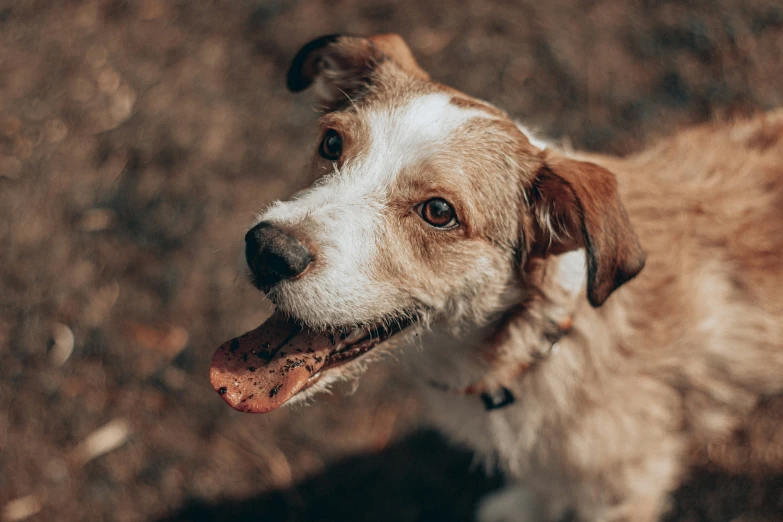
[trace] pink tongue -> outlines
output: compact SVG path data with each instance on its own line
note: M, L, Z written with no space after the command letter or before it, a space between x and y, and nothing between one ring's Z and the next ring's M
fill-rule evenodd
M309 333L294 322L286 320L275 314L258 328L223 344L217 349L212 358L210 373L210 379L213 387L231 407L239 411L254 413L266 413L280 406L305 387L311 377L321 369L334 345L329 336Z

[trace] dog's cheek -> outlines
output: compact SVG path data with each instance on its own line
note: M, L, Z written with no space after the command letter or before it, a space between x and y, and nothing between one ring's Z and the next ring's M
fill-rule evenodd
M445 235L441 238L429 236L426 248L422 243L423 239L416 236L409 238L404 245L392 244L392 248L379 250L378 265L379 277L392 281L397 288L404 289L411 301L422 303L440 315L443 320L458 322L480 322L488 315L494 312L508 300L503 298L513 279L512 264L507 261L503 253L481 240L456 239Z
M463 276L458 297L461 301L463 321L467 321L476 324L483 324L493 315L508 308L510 304L517 302L519 288L512 265L499 253L490 248L476 251L471 266L471 270L463 270Z

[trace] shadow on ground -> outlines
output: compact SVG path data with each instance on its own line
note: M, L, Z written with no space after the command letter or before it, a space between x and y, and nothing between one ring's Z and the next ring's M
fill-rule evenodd
M778 522L783 521L783 474L754 476L702 469L693 474L690 481L675 493L671 512L664 518L665 522Z
M482 496L500 487L502 480L498 475L489 478L481 466L473 466L470 453L450 447L440 436L431 432L420 432L379 453L349 457L330 466L323 473L306 479L286 490L274 490L254 497L210 503L194 500L158 522L223 522L368 521L381 522L472 521L478 503ZM664 522L779 522L783 516L783 474L759 477L734 474L712 470L700 470L692 476L690 481L675 493L671 512L664 518Z
M306 479L287 490L272 491L248 499L230 500L214 503L193 502L158 522L276 521L284 522L303 521L373 521L377 522L436 521L470 521L478 501L484 494L500 485L502 479L488 477L480 466L471 466L472 460L470 453L451 448L436 433L424 432L412 436L380 453L347 458L328 467L324 473Z

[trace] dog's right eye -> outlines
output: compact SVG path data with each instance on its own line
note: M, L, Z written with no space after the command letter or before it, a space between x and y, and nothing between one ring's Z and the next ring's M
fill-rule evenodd
M320 155L324 158L331 161L335 161L339 159L342 153L342 138L338 132L333 129L328 129L319 148Z
M452 206L445 200L441 198L433 198L415 207L417 212L431 227L442 229L451 229L458 226L456 214Z

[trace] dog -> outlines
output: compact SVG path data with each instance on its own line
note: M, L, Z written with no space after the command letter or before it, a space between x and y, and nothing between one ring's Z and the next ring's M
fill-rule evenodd
M249 411L268 411L284 403L302 402L340 380L353 379L379 354L394 350L427 397L433 423L452 439L505 470L511 485L481 503L477 517L484 521L556 521L567 515L581 521L655 521L666 512L669 495L688 473L695 451L728 440L763 399L783 393L783 110L747 120L692 128L628 158L564 152L539 139L497 107L431 80L398 34L366 37L331 35L310 42L295 56L286 82L293 93L312 88L324 110L309 170L312 185L289 200L275 202L261 213L245 237L248 277L278 308L270 323L240 340L256 347L247 353L260 357L256 394L242 390L239 375L225 364L240 344L236 339L219 350L213 361L213 385L229 373L217 390L232 406ZM269 351L255 351L263 338L282 324L288 329ZM281 346L299 347L293 359Z

